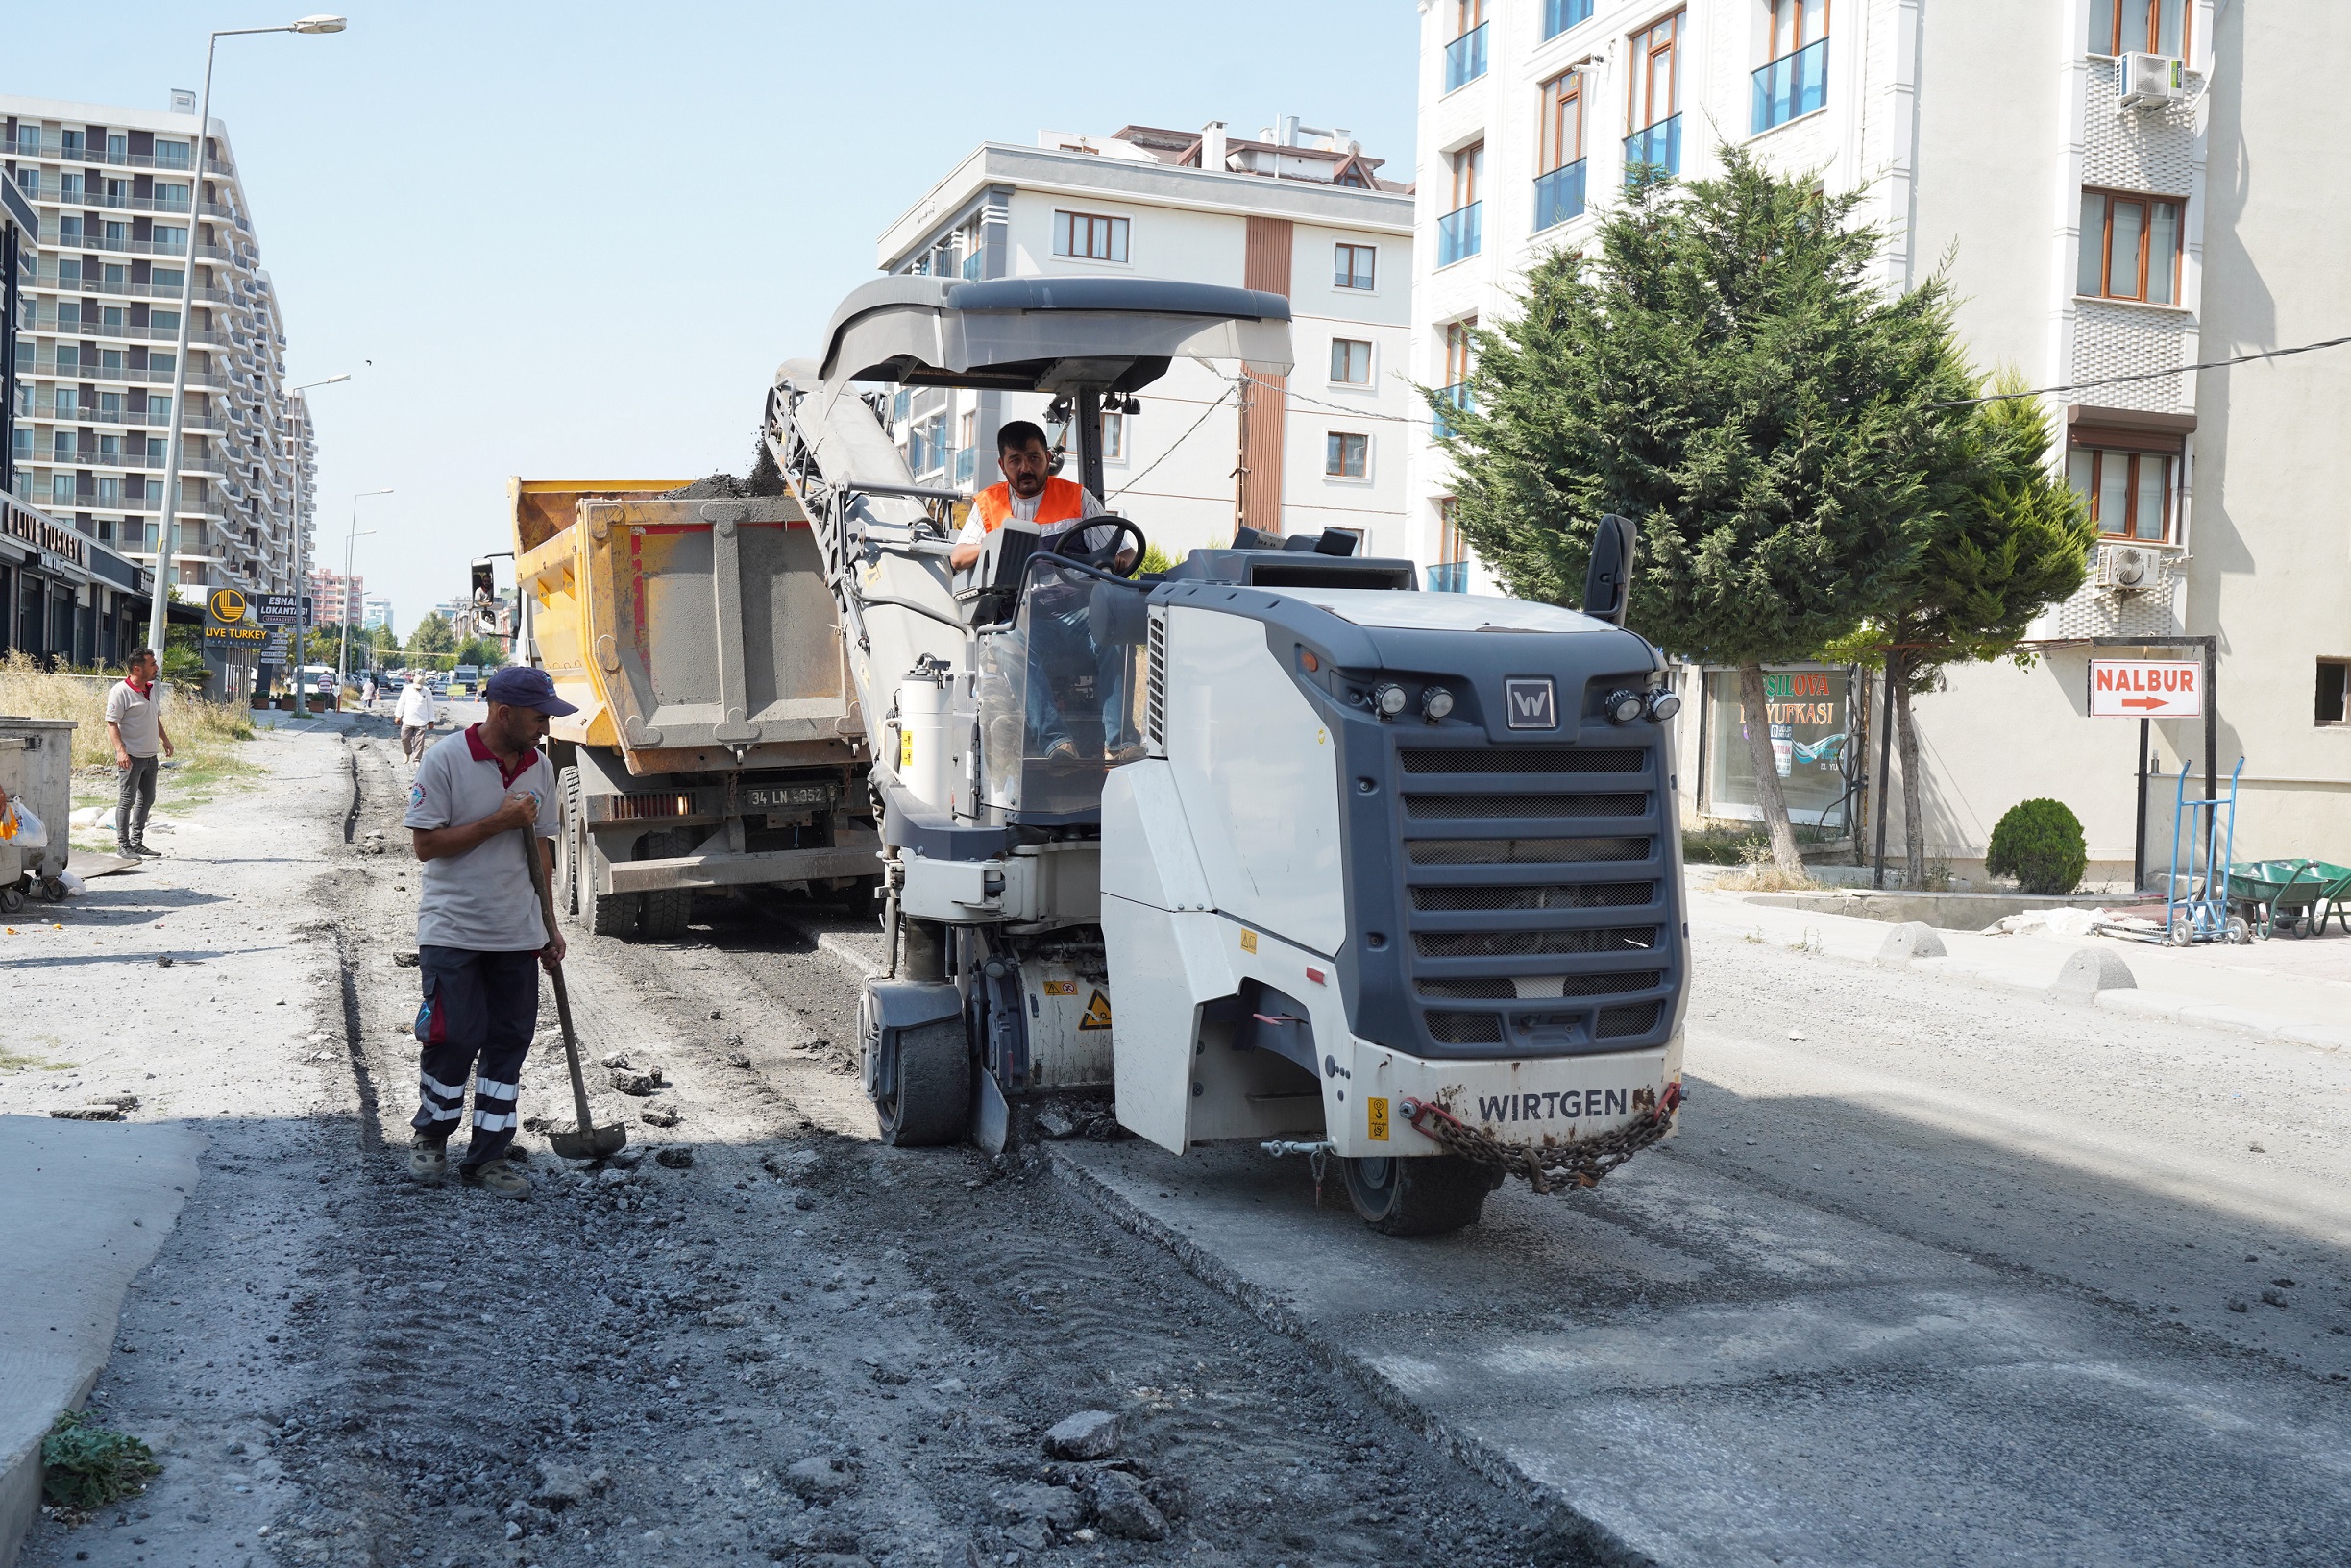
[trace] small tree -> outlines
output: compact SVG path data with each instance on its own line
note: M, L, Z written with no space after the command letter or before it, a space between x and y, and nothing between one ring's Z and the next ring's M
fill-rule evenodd
M1999 383L2002 396L1973 407L1955 462L1938 478L1943 493L1922 519L1924 539L1909 569L1893 581L1886 609L1851 639L1850 655L1883 669L1896 704L1895 740L1901 763L1907 886L1921 887L1925 873L1924 791L1911 698L1941 688L1949 665L2014 655L2028 625L2050 605L2070 597L2084 582L2097 531L2080 500L2051 464L2049 425L2038 402L2021 395L2021 380L2010 375Z
M407 643L408 651L423 654L438 654L453 652L456 641L449 620L437 611L426 615L412 630Z
M504 646L500 640L488 637L474 637L466 640L456 647L454 663L475 665L486 669L494 668L505 662Z
M377 657L376 662L382 664L396 657L402 649L399 640L388 625L378 626L370 635L370 647Z
M1429 402L1452 429L1459 527L1481 555L1520 597L1575 603L1599 516L1612 510L1637 522L1641 548L1628 624L1676 654L1737 667L1757 798L1775 863L1790 875L1801 870L1771 741L1763 666L1811 657L1863 622L1912 560L1914 517L1932 502L1928 478L1965 416L1936 406L1972 392L1944 351L1950 306L1942 278L1890 298L1870 279L1883 236L1849 221L1862 193L1824 198L1807 178L1781 178L1738 149L1724 149L1719 179L1641 184L1598 226L1595 256L1557 254L1533 268L1518 312L1497 330L1478 331L1469 407Z

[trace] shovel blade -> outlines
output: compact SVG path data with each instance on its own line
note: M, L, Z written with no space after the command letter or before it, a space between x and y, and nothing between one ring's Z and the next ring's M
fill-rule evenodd
M582 1161L607 1158L623 1149L628 1140L625 1126L612 1125L579 1130L554 1130L548 1134L550 1146L560 1159Z

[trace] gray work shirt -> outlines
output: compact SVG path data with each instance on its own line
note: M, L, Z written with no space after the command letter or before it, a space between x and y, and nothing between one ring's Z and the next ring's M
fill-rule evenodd
M516 832L502 832L461 855L437 858L423 864L417 936L418 943L487 952L535 951L547 944L546 931L524 844ZM537 751L510 778L475 725L429 749L417 767L403 825L412 829L434 829L476 822L495 814L510 792L527 788L538 794L537 836L551 840L560 829L551 763Z
M118 727L123 751L134 758L151 758L159 752L160 741L160 708L163 693L159 678L143 695L128 680L116 682L108 693L105 708L105 721Z

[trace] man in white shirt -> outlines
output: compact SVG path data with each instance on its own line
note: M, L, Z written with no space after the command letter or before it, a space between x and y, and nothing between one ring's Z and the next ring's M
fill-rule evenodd
M109 690L104 720L114 747L120 780L116 820L119 854L123 858L156 858L160 853L145 846L142 836L156 798L159 750L163 757L174 755L174 747L161 719L162 695L158 677L158 659L152 649L140 649L130 657L126 678Z
M544 918L525 834L541 837L540 870L551 875L559 819L551 764L538 748L551 717L578 711L559 698L546 672L528 666L497 671L487 686L488 719L425 754L417 769L404 820L423 869L417 931L423 998L413 1029L421 1047L420 1096L408 1166L412 1180L438 1187L447 1171L446 1143L464 1115L467 1077L473 1076L474 1121L459 1177L468 1185L518 1199L528 1197L532 1184L505 1157L518 1125L519 1073L537 1023L540 968L559 965L567 944Z
M425 734L434 722L436 716L433 698L420 672L412 671L397 703L396 721L400 727L404 753L412 765L419 755Z

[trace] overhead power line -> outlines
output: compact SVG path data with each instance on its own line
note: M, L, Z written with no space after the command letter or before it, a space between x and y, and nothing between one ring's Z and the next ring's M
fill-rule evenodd
M2351 345L2351 336L2342 336L2297 346L2262 352L2159 371L2129 374L2017 392L1998 393L1964 400L1950 400L1927 405L1934 407L1960 407L2020 398L2041 397L2099 387L2144 381Z

